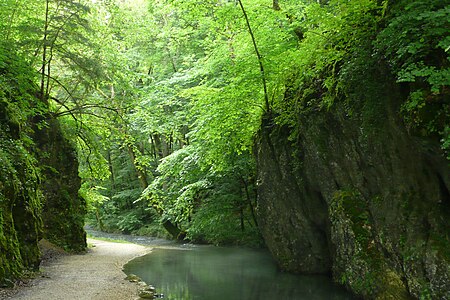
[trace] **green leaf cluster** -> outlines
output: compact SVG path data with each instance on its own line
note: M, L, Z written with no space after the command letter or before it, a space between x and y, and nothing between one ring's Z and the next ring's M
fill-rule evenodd
M350 93L349 88L354 80L354 71L361 64L371 64L373 60L362 61L358 59L367 49L376 34L378 23L382 15L383 7L378 5L377 1L367 0L355 2L338 1L329 1L328 5L311 4L306 7L300 17L302 21L298 25L303 37L295 50L296 59L292 64L292 72L284 83L290 87L286 90L285 97L274 103L274 110L278 118L278 122L293 127L298 123L298 116L306 112L329 108L337 100Z
M387 17L388 23L378 36L376 43L376 47L384 56L392 68L398 82L407 83L410 88L408 100L403 104L402 111L408 125L423 135L437 135L441 137L443 149L447 149L448 139L446 132L449 123L450 91L450 5L444 1L401 1L393 4Z
M255 221L251 215L251 211L255 196L253 191L247 189L252 188L245 186L248 177L251 173L251 162L246 158L240 157L226 170L218 170L213 167L205 168L195 147L191 145L181 149L166 157L157 168L158 174L156 178L143 193L143 199L148 200L157 211L162 211L162 220L169 220L176 224L186 232L189 239L194 241L218 244L243 243L260 243ZM250 193L251 199L246 198L245 192Z

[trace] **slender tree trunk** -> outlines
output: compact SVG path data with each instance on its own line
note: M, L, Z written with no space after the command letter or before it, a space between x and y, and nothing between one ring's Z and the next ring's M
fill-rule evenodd
M240 221L241 231L243 232L245 231L244 216L244 212L243 205L240 205Z
M46 102L47 97L46 92L46 80L47 58L48 29L49 23L49 0L46 0L45 17L44 29L43 44L42 62L41 71L40 93L41 100L42 102ZM48 77L47 80L48 82Z
M273 9L277 11L281 10L281 9L279 5L279 1L277 0L273 0Z
M163 158L163 155L161 141L160 135L157 133L156 133L152 135L152 138L154 143L156 158L160 158L159 159Z
M177 66L176 68L174 57L173 57L171 52L169 48L167 47L166 46L167 53L169 57L172 68L175 74L177 71Z
M100 208L96 207L96 215L97 223L101 231L104 231L104 226L100 216L99 209Z
M248 187L248 183L247 182L243 176L241 176L241 182L243 183L246 199L247 202L250 208L251 214L255 225L258 226L258 224L254 207L253 203L252 203Z
M161 139L162 153L162 157L160 158L164 158L167 157L170 153L170 140L169 140L163 135L161 135Z
M169 154L173 153L174 149L174 145L173 132L170 135L169 139L168 152Z
M262 57L260 54L255 38L254 34L249 21L248 17L241 0L238 0L240 6L247 24L247 28L251 37L255 52L258 59L259 66L260 70L264 92L264 96L265 108L266 112L270 112L270 106L268 93L266 79L265 71L262 59Z
M111 156L111 152L108 148L107 153L107 158L109 167L111 184L111 188L110 195L116 190L115 183L115 173L113 167L113 165Z
M157 150L156 146L155 141L152 135L150 135L149 140L149 141L151 145L151 154L154 160L157 161Z
M138 166L136 162L136 158L132 145L128 145L128 151L133 165L136 171L136 173L141 184L141 186L143 190L147 188L149 184L148 183L147 176L141 166Z

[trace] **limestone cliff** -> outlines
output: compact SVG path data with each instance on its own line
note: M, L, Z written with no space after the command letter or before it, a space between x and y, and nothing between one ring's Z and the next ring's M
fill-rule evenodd
M39 240L44 237L70 251L83 251L86 246L86 236L83 228L85 209L85 202L77 195L81 182L77 171L78 164L72 147L62 134L57 121L50 122L48 127L34 133L34 140L27 140L34 147L26 146L23 140L25 136L18 125L11 121L4 102L0 102L0 285L12 285L11 279L19 277L24 269L36 270L39 266L40 256L38 245Z
M78 174L78 162L74 148L64 136L60 128L58 120L48 120L49 126L36 131L35 138L36 146L39 150L38 158L41 165L43 180L41 187L45 197L42 214L44 229L44 237L50 241L62 247L67 250L76 252L83 251L86 247L86 234L83 228L84 224L84 217L86 213L86 204L84 199L79 196L78 191L81 186L81 180Z
M35 269L40 264L38 242L42 235L41 204L41 194L39 190L39 175L37 171L37 162L20 139L19 132L19 126L10 120L5 102L0 101L0 286L11 286L13 282L9 279L19 276L24 268Z
M28 95L31 89L29 81L25 75L28 69L23 66L24 62L17 58L13 50L0 45L0 79L1 83L0 88L0 286L11 286L14 282L10 280L18 277L24 269L36 269L40 262L38 242L42 235L41 203L42 195L39 188L40 178L37 161L31 150L32 142L29 136L30 131L26 123L27 115L23 108L32 106L33 98Z
M69 250L76 251L84 250L86 246L85 233L83 229L85 202L77 195L81 183L78 174L78 166L73 147L64 137L57 120L51 118L47 106L35 93L37 89L32 80L34 72L26 62L15 54L15 50L0 44L0 79L1 83L0 88L0 286L12 286L15 279L21 276L24 270L36 270L40 263L39 240L45 237Z
M332 273L334 280L345 285L356 293L370 299L407 299L411 297L429 299L450 299L450 222L450 165L440 150L438 141L416 137L407 131L398 114L399 104L404 97L398 84L387 85L379 84L377 93L368 93L367 99L361 99L361 103L378 105L369 117L363 105L350 112L344 101L336 104L329 110L317 110L303 113L298 119L298 126L295 132L284 126L276 125L272 116L265 116L255 149L258 169L258 211L260 228L269 248L283 269L303 273ZM295 91L286 96L292 98Z

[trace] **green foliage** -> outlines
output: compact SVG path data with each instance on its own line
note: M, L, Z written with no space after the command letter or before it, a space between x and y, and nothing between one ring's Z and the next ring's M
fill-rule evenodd
M393 16L389 21L388 26L379 34L377 42L378 47L383 50L393 69L397 74L397 80L400 82L426 82L432 93L439 93L446 86L450 85L450 74L448 58L448 53L450 49L450 20L450 6L443 1L400 1L393 6L392 11Z
M203 12L194 11L188 15L188 18L197 12L205 16L201 19L202 25L214 29L205 33L208 43L203 45L204 57L200 57L195 66L189 71L197 74L201 80L196 86L183 91L181 95L191 99L194 128L191 134L193 140L202 146L202 155L206 161L218 167L230 160L225 156L234 153L243 153L251 150L254 135L259 125L264 105L264 97L259 64L239 6L234 2L225 2L215 7L207 6ZM283 82L291 67L291 62L296 59L293 50L297 43L297 39L290 29L288 20L283 12L276 11L265 5L264 1L253 1L246 4L249 19L262 56L270 101L277 99L283 94ZM303 6L288 1L285 6L293 11Z
M239 208L244 205L238 195L233 194L230 190L219 189L218 191L214 191L204 200L203 205L196 210L195 215L187 231L189 239L193 241L211 243L216 245L233 244L237 244L258 247L262 246L263 242L258 229L248 211L249 207L245 206L244 217L245 226L242 230ZM231 182L228 185L237 183Z
M85 182L79 191L80 196L87 200L89 210L92 210L99 206L100 206L110 199L108 198L110 197L105 196L100 193L100 191L107 189L106 188L99 186L90 187L89 188L88 183Z
M303 22L299 23L303 36L296 53L296 59L294 65L297 71L293 72L291 87L287 90L288 96L274 104L274 108L278 115L278 122L294 127L297 122L298 115L310 111L330 107L334 102L350 92L348 89L351 85L350 81L362 79L353 79L355 68L359 64L370 65L370 61L356 59L366 50L367 45L376 33L377 27L377 22L381 17L382 7L378 6L377 1L366 0L356 2L330 1L328 5L311 4L307 6L300 17Z
M32 124L29 119L40 111L36 100L33 96L33 73L23 57L19 56L11 48L0 42L0 195L0 284L11 283L10 279L16 278L27 268L33 269L37 268L39 261L39 253L37 242L42 233L41 211L42 207L42 194L39 188L41 177L37 162L31 147L35 145L30 137Z
M357 294L367 298L374 297L378 292L384 282L381 255L377 250L372 232L372 227L366 202L359 192L351 190L341 190L335 193L330 209L331 220L335 230L344 230L352 241L348 242L349 247L341 245L346 253L341 253L338 261L341 283L345 284L349 287Z
M162 216L163 220L170 220L176 223L183 223L188 222L193 212L196 199L199 193L209 188L209 184L207 180L202 179L202 173L198 165L198 156L194 151L194 147L186 147L175 152L164 159L157 169L160 174L149 186L143 193L143 198L149 198L151 205L157 210L164 212Z
M409 83L410 89L409 99L402 105L402 111L408 124L411 128L418 129L422 135L438 135L442 138L443 148L447 148L448 138L445 128L449 122L450 92L448 88L450 84L450 6L444 1L400 1L392 6L388 20L388 25L379 34L376 43L376 47L387 59L398 82Z
M303 22L296 21L303 36L298 47L295 51L295 68L299 71L293 72L284 97L276 101L273 106L277 122L288 125L294 129L294 136L299 115L305 114L330 107L335 102L345 98L349 116L356 111L363 111L363 119L365 130L375 130L382 127L381 121L386 108L382 101L368 102L371 98L386 97L380 89L383 83L387 83L386 76L393 76L403 85L408 84L409 94L401 104L401 112L406 124L418 134L439 137L443 148L447 149L448 139L445 128L449 122L449 52L449 5L442 1L399 1L395 3L367 0L356 3L334 0L325 5L311 4L306 6L301 14L296 17Z
M441 141L442 143L442 147L445 152L446 150L447 155L447 159L449 159L450 161L450 126L446 126L444 129L444 132L443 137Z
M175 152L163 160L157 170L160 174L156 178L143 193L143 198L149 200L151 205L158 211L163 211L162 220L169 220L178 225L187 232L187 237L193 241L220 244L230 244L237 243L256 244L260 243L256 225L251 215L251 209L245 195L244 187L241 182L249 170L248 161L242 159L234 164L232 169L224 170L216 170L212 168L204 168L195 147L189 146Z

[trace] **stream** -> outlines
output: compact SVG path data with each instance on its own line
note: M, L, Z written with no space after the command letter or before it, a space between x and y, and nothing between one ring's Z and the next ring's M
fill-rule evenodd
M127 240L131 242L154 247L151 253L132 260L124 268L124 273L137 275L144 281L156 287L158 293L164 294L164 299L173 300L263 300L267 299L300 300L347 300L354 299L352 295L333 283L329 277L314 275L297 275L281 272L267 250L259 250L236 247L220 247L200 245L182 244L162 239L109 234L88 230L90 236L96 236Z

